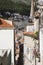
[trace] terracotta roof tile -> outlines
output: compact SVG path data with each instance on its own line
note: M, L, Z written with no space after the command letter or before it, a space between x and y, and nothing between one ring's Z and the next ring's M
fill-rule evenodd
M0 24L0 27L12 27L14 26L8 23L8 22L1 18L0 17L0 22L2 22L2 24Z
M24 35L34 35L34 33L32 32L23 32Z

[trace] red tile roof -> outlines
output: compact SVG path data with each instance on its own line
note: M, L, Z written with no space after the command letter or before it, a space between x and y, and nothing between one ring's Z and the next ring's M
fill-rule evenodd
M34 33L32 32L23 32L24 35L34 35Z
M5 20L5 19L0 18L0 22L3 24L0 24L0 27L13 27L13 23L12 25L10 24L6 21Z

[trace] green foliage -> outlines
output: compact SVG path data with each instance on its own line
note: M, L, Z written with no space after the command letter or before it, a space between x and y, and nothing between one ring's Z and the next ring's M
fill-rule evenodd
M0 0L0 11L3 11L1 10L6 11L12 11L17 12L21 14L29 15L30 11L30 5L26 5L25 3L20 2L16 2L16 3L10 0Z
M35 39L39 39L39 32L36 32L34 35L34 37Z

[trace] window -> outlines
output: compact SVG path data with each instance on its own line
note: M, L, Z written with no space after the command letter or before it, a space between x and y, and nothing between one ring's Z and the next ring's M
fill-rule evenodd
M29 48L27 48L27 54L29 54Z

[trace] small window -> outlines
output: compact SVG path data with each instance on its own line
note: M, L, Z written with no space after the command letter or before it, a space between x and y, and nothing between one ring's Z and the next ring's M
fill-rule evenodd
M29 54L29 48L27 48L27 54Z

